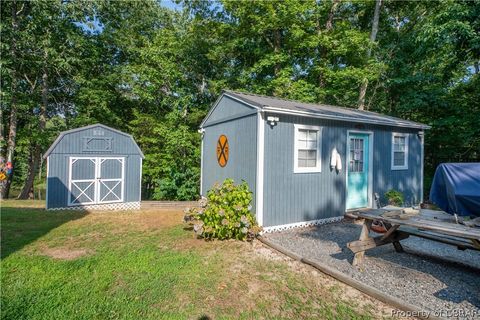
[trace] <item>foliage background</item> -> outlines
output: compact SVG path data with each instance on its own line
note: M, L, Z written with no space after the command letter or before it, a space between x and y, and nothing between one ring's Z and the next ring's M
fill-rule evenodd
M426 134L426 191L437 163L451 161L479 161L480 155L480 98L479 71L480 49L480 1L403 2L388 0L382 2L378 34L375 42L368 40L376 1L330 1L300 0L243 2L230 0L208 1L189 0L165 3L158 1L83 1L67 2L35 0L30 2L10 1L1 5L1 152L5 155L12 110L18 115L12 196L26 183L32 171L35 175L35 191L42 191L45 167L41 164L36 149L43 153L61 130L99 122L132 133L146 155L143 180L144 198L179 200L193 199L198 195L200 162L198 125L222 89L242 90L311 102L320 102L356 108L361 82L367 78L366 109L421 122L433 126ZM14 27L14 10L17 23Z

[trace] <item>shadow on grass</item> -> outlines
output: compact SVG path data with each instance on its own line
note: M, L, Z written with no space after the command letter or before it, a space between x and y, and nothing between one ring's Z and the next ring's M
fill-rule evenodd
M23 207L22 201L10 201L2 205L1 212L1 259L5 258L46 234L53 229L58 227L63 224L73 220L79 219L87 215L88 211L47 211L42 208Z

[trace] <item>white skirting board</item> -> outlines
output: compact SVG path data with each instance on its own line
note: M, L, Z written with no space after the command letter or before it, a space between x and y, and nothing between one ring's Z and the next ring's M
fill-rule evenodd
M339 217L334 217L322 219L314 220L307 221L281 225L266 227L264 227L261 233L261 234L282 231L290 229L297 228L307 227L320 225L337 222L341 221L344 217L342 216L337 216Z
M114 211L129 210L139 210L141 206L140 202L138 201L136 202L113 203L105 204L100 204L80 206L74 206L59 208L50 208L46 210L49 210L57 211L62 210L110 210Z

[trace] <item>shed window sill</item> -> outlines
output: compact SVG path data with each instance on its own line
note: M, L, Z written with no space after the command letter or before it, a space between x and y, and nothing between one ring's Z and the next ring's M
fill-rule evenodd
M294 171L294 173L321 173L321 169L319 168L295 168Z

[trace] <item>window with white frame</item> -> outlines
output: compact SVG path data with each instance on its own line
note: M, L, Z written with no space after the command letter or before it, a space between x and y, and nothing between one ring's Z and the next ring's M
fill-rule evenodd
M294 125L295 129L294 172L296 173L317 172L321 172L321 127L301 125Z
M397 170L408 169L408 135L401 133L392 133L392 155L391 170Z

